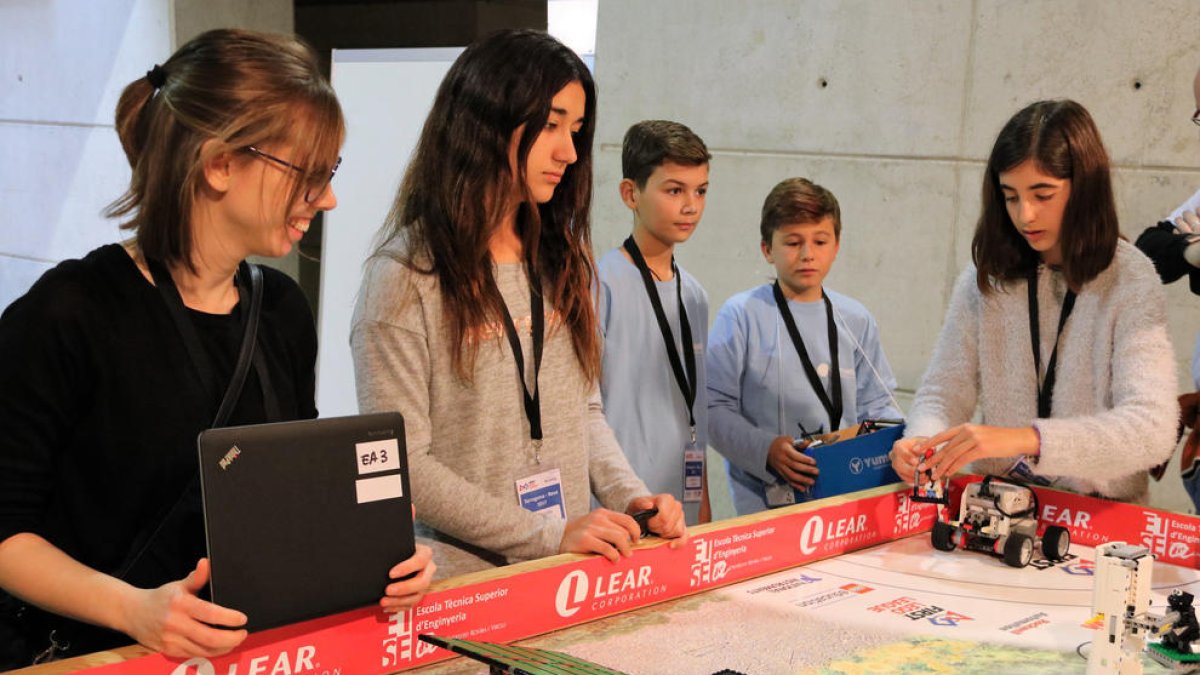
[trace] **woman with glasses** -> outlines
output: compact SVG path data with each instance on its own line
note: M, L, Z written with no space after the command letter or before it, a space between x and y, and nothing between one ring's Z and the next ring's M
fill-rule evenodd
M972 245L973 264L958 278L932 359L909 412L907 436L893 446L893 468L910 483L917 472L933 481L949 476L970 463L976 473L999 474L1124 501L1144 502L1148 491L1147 471L1167 459L1173 450L1178 416L1174 357L1167 333L1165 297L1149 261L1132 245L1120 238L1107 155L1093 120L1084 108L1072 101L1039 101L1020 111L1005 124L995 143L984 174L981 211ZM981 424L970 423L978 406L982 414Z
M564 552L596 552L613 559L629 554L642 533L632 514L648 510L648 530L672 539L685 534L682 505L668 494L653 496L629 465L605 421L598 391L600 348L594 300L596 273L591 251L589 220L596 99L592 77L578 56L544 32L503 31L473 44L456 60L442 83L381 236L383 243L368 263L353 322L351 339L361 411L399 410L405 418L413 494L423 533L437 541L441 569L454 573ZM590 510L593 493L605 508Z
M17 665L136 642L176 658L227 653L245 639L245 615L201 599L209 573L197 482L196 436L204 428L316 417L314 394L316 334L308 303L295 282L280 272L246 265L247 256L283 256L301 239L317 212L337 206L331 183L345 129L340 107L310 48L292 37L224 30L202 34L124 90L117 107L117 131L133 172L129 190L108 209L134 236L123 244L108 245L52 268L0 316L0 590L0 665ZM392 611L415 603L428 585L434 567L424 546L412 559L397 564L380 605ZM247 324L258 327L247 358L239 359Z

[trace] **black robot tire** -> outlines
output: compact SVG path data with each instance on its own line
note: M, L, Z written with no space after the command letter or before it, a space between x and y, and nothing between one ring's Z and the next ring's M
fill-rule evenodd
M1069 552L1070 540L1070 532L1061 526L1048 526L1042 538L1042 553L1046 559L1057 562L1066 559Z
M939 521L934 523L931 533L931 543L935 549L943 551L953 551L956 547L953 537L955 529L952 525Z
M1025 567L1032 561L1034 545L1033 539L1025 535L1013 534L1005 542L1003 555L1005 563L1012 567L1021 568Z

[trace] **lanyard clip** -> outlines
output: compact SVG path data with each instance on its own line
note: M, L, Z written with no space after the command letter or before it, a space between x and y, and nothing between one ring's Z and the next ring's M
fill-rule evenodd
M531 438L535 456L535 463L539 465L541 464L542 439L532 439Z
M695 445L697 441L696 429L694 425L690 427L690 441L692 445Z

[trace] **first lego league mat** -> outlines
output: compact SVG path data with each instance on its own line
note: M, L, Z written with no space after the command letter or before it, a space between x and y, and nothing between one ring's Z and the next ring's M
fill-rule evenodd
M852 673L1084 673L1092 641L1107 639L1106 627L1092 613L1096 544L1118 540L1149 549L1157 558L1151 582L1151 612L1163 613L1171 590L1182 589L1200 596L1200 574L1197 570L1200 519L1050 490L1039 490L1041 524L1068 528L1073 540L1068 560L1052 563L1036 555L1029 567L1011 568L998 557L970 551L936 551L930 541L932 509L894 493L890 513L886 497L877 511L870 496L848 503L849 510L819 509L800 516L799 537L786 524L791 515L764 520L746 532L714 532L698 550L713 560L731 562L726 571L765 557L763 550L743 550L759 533L772 543L790 540L800 556L813 555L824 559L522 641L522 645L562 651L624 672L640 674L713 673L724 668L747 674ZM487 672L476 664L460 661L421 670L422 675L454 675ZM1146 674L1168 672L1143 656ZM957 496L973 478L956 479L952 490ZM892 540L871 544L880 530L891 533ZM608 595L592 602L603 605Z
M702 526L683 547L652 546L615 565L601 558L566 556L516 565L438 584L417 609L386 617L369 608L252 635L239 651L219 658L175 661L157 655L113 654L127 659L92 672L161 675L310 675L393 672L445 660L452 655L415 639L421 633L553 648L628 673L713 673L725 667L745 673L864 672L1083 672L1084 662L1075 650L1102 635L1092 617L1093 546L1114 539L1150 549L1158 558L1153 577L1152 611L1161 611L1171 589L1197 591L1200 518L1039 489L1041 523L1066 526L1072 534L1071 559L1053 564L1039 562L1022 569L1007 567L1001 559L970 551L936 552L929 543L935 508L912 502L899 485ZM485 672L480 665L458 659L421 672ZM953 490L960 491L971 478L956 478ZM105 661L92 661L74 668L94 667ZM35 672L72 672L63 668Z
M971 552L938 552L931 547L928 535L916 535L852 553L536 638L520 644L561 651L628 673L712 673L724 667L743 673L1002 673L1084 673L1091 641L1107 638L1102 622L1093 619L1092 599L1095 564L1093 548L1074 544L1069 560L1053 563L1037 559L1028 568L1010 568L999 558ZM1199 594L1200 572L1161 562L1154 567L1151 611L1165 612L1167 595L1176 588ZM417 671L424 675L462 675L488 672L476 663L458 661ZM1147 674L1168 672L1143 657Z

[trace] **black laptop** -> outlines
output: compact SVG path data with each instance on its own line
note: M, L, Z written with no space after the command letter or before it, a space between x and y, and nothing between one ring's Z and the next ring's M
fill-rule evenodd
M379 414L213 429L199 435L200 469L213 602L246 613L250 630L260 630L377 603L389 581L388 569L415 553L403 420L398 413Z

